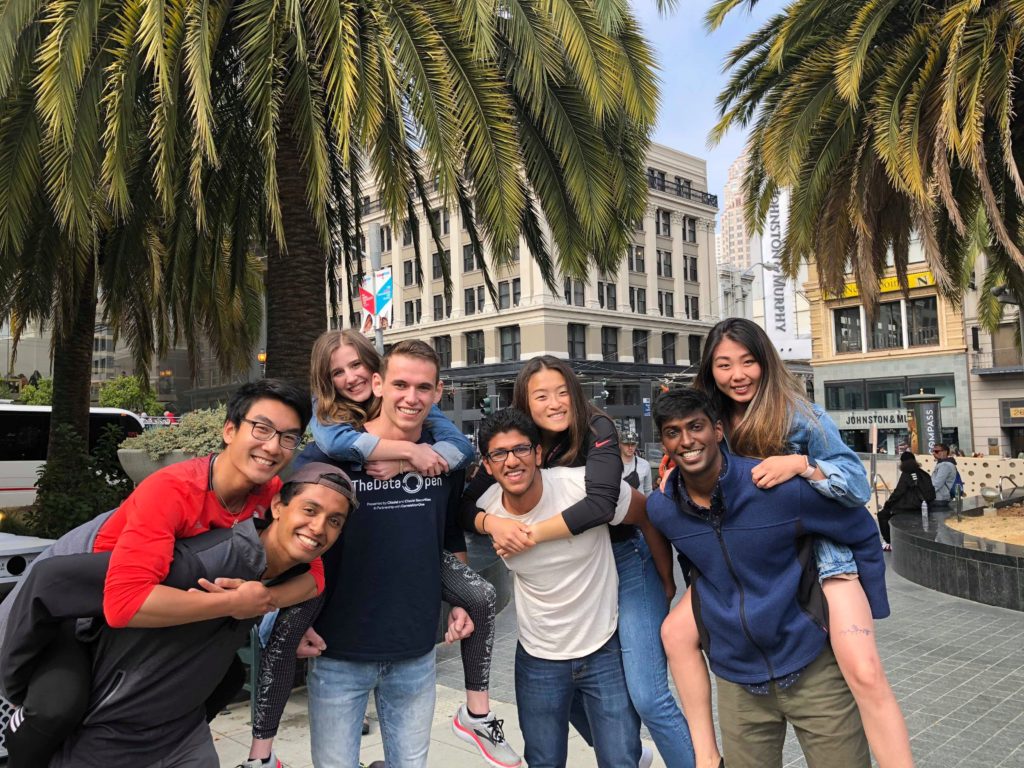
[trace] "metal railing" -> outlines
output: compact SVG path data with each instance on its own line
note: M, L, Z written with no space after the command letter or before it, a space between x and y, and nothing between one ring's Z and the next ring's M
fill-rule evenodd
M702 190L683 185L679 185L657 177L648 176L648 184L649 188L686 199L694 201L718 209L718 200L717 196Z

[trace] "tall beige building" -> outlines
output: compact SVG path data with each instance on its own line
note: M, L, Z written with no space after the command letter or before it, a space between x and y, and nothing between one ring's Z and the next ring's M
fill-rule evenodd
M723 206L721 215L718 260L719 264L729 264L742 270L751 267L751 233L747 228L744 217L745 196L742 184L743 176L747 166L747 155L745 150L728 168L727 180L723 192Z
M645 443L654 443L649 417L653 394L662 381L683 377L698 357L719 298L714 250L717 197L707 193L706 161L668 147L653 144L648 155L649 204L643 222L639 222L616 275L600 276L595 268L582 280L559 276L557 292L547 288L524 243L520 244L521 259L510 269L492 273L497 287L497 304L491 299L458 210L442 211L439 224L452 262L453 293L451 303L444 299L439 258L424 251L422 284L417 283L411 233L396 231L373 204L365 220L369 228L379 224L382 265L393 269L394 321L385 334L386 345L412 338L429 340L442 358L446 391L442 406L467 433L476 432L482 398L489 395L497 408L510 404L513 381L522 362L542 353L569 360L584 382L586 393L618 420L620 427L637 431ZM351 284L339 274L340 306L348 307ZM432 243L427 222L420 222L420 243ZM357 326L358 317L350 317L348 325Z

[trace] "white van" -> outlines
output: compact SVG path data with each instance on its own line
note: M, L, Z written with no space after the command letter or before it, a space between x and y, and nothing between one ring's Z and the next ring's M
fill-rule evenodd
M0 507L24 506L34 502L36 494L35 486L39 470L45 463L50 425L51 407L14 404L0 404ZM94 449L104 427L108 424L116 424L125 438L143 432L143 424L137 415L129 411L116 408L90 408L90 452Z

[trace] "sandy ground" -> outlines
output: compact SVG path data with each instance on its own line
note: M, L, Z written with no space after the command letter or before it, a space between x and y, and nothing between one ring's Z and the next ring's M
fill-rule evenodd
M1015 505L999 509L995 516L988 516L964 518L959 523L954 519L946 519L946 525L951 528L969 534L993 540L1024 546L1024 506Z

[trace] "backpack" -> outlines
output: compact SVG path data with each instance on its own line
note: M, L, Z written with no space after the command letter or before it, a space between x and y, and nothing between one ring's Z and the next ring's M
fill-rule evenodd
M956 498L964 495L964 482L957 468L955 475L955 477L950 487L950 494L951 498Z
M922 498L922 500L929 503L934 501L936 496L934 487L931 480L929 473L922 469L915 470L917 482L916 486Z

